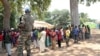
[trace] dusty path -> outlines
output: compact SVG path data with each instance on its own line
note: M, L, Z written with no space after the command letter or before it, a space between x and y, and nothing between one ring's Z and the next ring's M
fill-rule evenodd
M64 42L62 45L62 48L58 49L57 47L57 50L53 51L54 50L50 50L47 52L43 53L39 53L38 50L34 49L32 51L32 56L100 56L100 30L95 29L95 31L93 28L92 33L92 37L88 40L81 42L79 43L81 44L72 44L73 41L69 42L71 43L70 46L71 47L66 47ZM0 56L6 56L6 53L2 53L2 55L0 52ZM13 56L16 56L16 51L13 50Z

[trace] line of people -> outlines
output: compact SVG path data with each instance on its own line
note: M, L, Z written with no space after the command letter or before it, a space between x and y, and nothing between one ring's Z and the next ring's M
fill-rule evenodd
M51 49L55 50L56 48L56 44L58 44L58 47L61 48L62 46L61 44L63 40L64 42L65 40L67 48L69 46L69 42L71 38L74 40L74 43L79 43L77 42L82 40L83 42L85 39L89 39L90 37L90 30L89 26L81 25L83 26L78 25L80 26L70 26L63 29L64 28L57 28L49 29L45 28L35 29L31 32L33 32L32 35L32 40L34 44L35 48L39 48L40 50L40 52L44 52L47 47L51 47Z
M90 37L90 30L89 26L82 25L81 27L81 25L77 26L72 26L74 25L70 26L69 26L65 28L52 28L54 29L41 28L33 29L31 35L31 40L33 43L34 47L39 49L41 53L42 52L48 51L47 50L47 48L51 47L52 50L55 50L56 48L56 44L58 44L58 47L61 48L62 46L62 41L65 41L66 45L66 47L69 47L69 43L70 39L73 39L74 41L74 43L79 43L77 42L82 40L83 42L85 39L89 39ZM12 46L13 44L13 47L17 47L18 42L18 38L20 34L20 32L15 30L11 30L9 31L0 31L0 53L2 50L2 45L5 46L8 54L8 56L11 56L11 52Z

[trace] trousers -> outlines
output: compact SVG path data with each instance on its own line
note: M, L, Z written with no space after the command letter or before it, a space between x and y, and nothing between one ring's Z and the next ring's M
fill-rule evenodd
M27 56L30 56L31 52L30 48L31 38L31 32L21 32L19 37L18 40L18 48L17 46L18 55L16 56L24 56L23 51L25 49L27 53Z
M6 48L8 55L11 55L11 43L5 43Z

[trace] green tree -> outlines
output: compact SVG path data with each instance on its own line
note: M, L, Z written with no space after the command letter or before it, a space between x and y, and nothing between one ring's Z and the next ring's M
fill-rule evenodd
M49 22L47 23L53 24L53 21L51 16L51 12L45 12L44 17L45 18L44 21Z
M3 19L3 29L7 29L6 30L10 29L10 5L8 1L9 0L0 0L4 8L4 12Z
M80 23L78 11L78 2L82 4L86 4L86 6L90 6L92 4L96 2L99 2L100 0L70 0L70 6L71 16L72 22L71 20L72 24L77 25L81 24ZM85 1L86 1L86 2L85 3Z
M85 13L80 13L79 15L80 19L80 23L84 23L89 21L91 19L89 19L87 14Z
M60 13L59 17L60 16L57 21L58 21L58 26L61 27L66 27L70 22L70 15L69 17L70 14L68 10L62 10L58 13Z
M10 29L10 20L11 12L16 11L17 14L20 14L18 13L22 14L22 8L23 10L22 6L28 4L29 4L30 8L31 6L32 11L33 11L38 14L41 19L44 13L43 12L47 10L47 9L50 4L51 0L0 0L4 8L4 12L3 23L3 28L7 30ZM43 13L43 14L42 15L42 13Z
M4 28L3 27L3 8L4 10L3 6L0 6L0 29ZM2 5L1 2L0 5Z
M3 8L4 7L0 6L0 29L3 29ZM1 2L0 4L1 6Z
M61 10L55 10L52 12L51 13L49 12L46 13L45 18L46 18L45 21L54 25L58 27L58 26L61 27L67 26L68 23L69 25L70 20L70 16L68 15L70 15L69 11L64 9L64 10L59 11Z

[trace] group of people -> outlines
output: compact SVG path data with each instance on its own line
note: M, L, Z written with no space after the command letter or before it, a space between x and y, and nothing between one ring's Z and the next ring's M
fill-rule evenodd
M19 32L12 29L13 30L1 30L0 33L0 53L4 50L2 49L6 49L6 50L8 54L8 56L11 56L11 49L13 47L11 46L16 47L18 43L18 41L17 41L19 36Z
M74 41L74 43L80 43L77 41L83 41L90 38L90 29L88 25L87 26L83 25L82 26L78 25L80 26L71 26L64 28L55 28L51 29L43 28L37 29L33 29L32 34L32 40L34 44L35 49L36 48L39 48L40 50L40 52L44 52L45 51L47 47L51 47L52 50L55 50L56 49L56 45L57 43L59 48L63 47L62 46L61 44L63 41L66 42L66 46L69 47L69 43L70 39L73 39Z
M52 50L55 50L56 48L56 44L58 44L58 47L60 48L63 46L61 44L64 40L65 42L67 47L69 47L69 43L70 39L73 39L74 41L74 43L78 43L78 41L84 41L85 39L89 39L90 37L90 30L89 26L81 25L83 26L78 25L80 26L73 26L75 27L71 26L64 28L54 28L50 29L46 28L37 28L32 30L31 33L31 42L33 42L33 44L34 48L38 48L40 51L41 52L45 52L48 47L51 47ZM11 49L13 44L13 47L17 47L18 43L18 39L20 35L20 32L16 30L11 29L11 31L0 31L0 53L2 50L2 45L5 46L6 49L8 53L8 56L11 55Z
M31 31L31 42L33 42L34 49L35 48L37 48L41 51L39 52L44 52L48 49L47 48L51 47L52 50L55 50L56 49L56 45L57 43L59 48L60 48L63 46L61 45L63 41L66 43L66 47L69 47L69 43L70 39L73 39L74 41L74 43L78 43L78 41L84 41L85 39L89 39L90 37L90 30L89 26L81 25L83 26L78 25L80 26L71 26L64 28L54 28L50 29L46 28L36 28ZM12 55L11 54L11 50L13 44L13 47L17 47L19 42L18 43L19 40L18 39L20 35L20 32L16 30L11 29L13 30L9 31L0 31L0 53L2 50L2 45L5 46L8 53L8 56Z
M60 28L55 27L55 28L50 29L46 28L34 28L33 26L34 20L31 15L30 12L30 10L25 10L25 14L21 16L23 17L20 18L20 24L19 22L18 28L17 30L13 29L8 30L4 30L0 31L0 51L2 51L2 46L6 48L8 55L9 56L11 56L11 52L12 46L15 47L17 47L17 56L24 56L23 53L23 49L24 47L27 52L27 56L31 56L31 48L30 48L32 41L33 43L33 45L34 47L39 49L41 53L42 52L48 51L47 50L47 48L51 47L52 50L55 50L56 48L56 44L58 44L58 47L61 48L62 46L62 41L65 41L66 42L66 46L69 47L69 43L70 39L73 39L74 41L74 43L79 43L77 42L81 40L85 41L83 40L91 38L90 37L90 30L89 26L82 25L76 26L74 26L72 25L65 28L60 27Z

